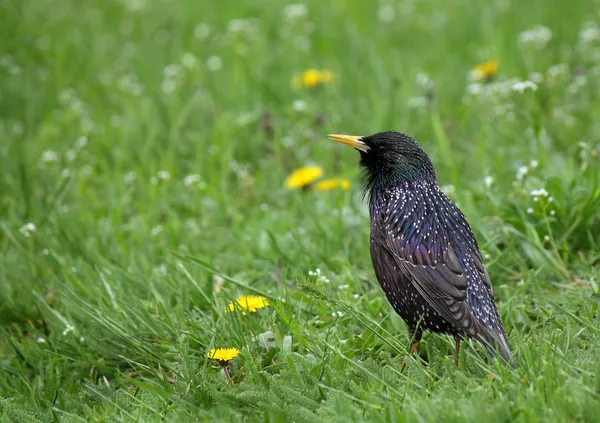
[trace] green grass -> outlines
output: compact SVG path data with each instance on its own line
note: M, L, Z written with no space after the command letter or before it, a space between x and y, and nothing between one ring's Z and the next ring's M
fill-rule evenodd
M595 421L600 411L600 266L600 143L600 39L581 39L580 31L598 23L599 1L387 1L396 14L392 22L379 21L379 3L338 0L307 2L308 15L289 22L280 1L136 1L10 0L0 3L0 421L306 421L457 421ZM326 140L326 133L368 134L387 129L403 131L418 139L434 161L440 182L469 218L484 254L517 364L514 370L488 360L479 347L466 345L455 370L451 337L426 334L416 357L409 358L405 325L386 301L374 277L368 251L368 213L360 195L358 155L350 149ZM327 177L343 177L353 181L350 191L323 192L286 190L282 185L290 171L307 164L321 165ZM467 73L477 64L492 58L501 62L492 94L468 95ZM292 90L289 83L294 74L312 67L332 70L337 79L315 90ZM258 292L270 298L271 307L246 315L223 312L231 298ZM234 387L205 355L211 347L235 347L241 350L231 369ZM553 36L544 47L519 44L519 34L538 25L549 27ZM542 74L536 91L514 92L510 80L538 79L532 72ZM550 195L535 202L529 191L542 188ZM187 175L198 175L199 180L186 185ZM293 107L295 100L304 101L304 111ZM529 169L521 179L516 176L522 165Z

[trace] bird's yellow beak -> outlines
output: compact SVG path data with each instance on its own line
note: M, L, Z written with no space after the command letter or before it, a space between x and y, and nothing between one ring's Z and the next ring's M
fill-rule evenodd
M329 134L328 137L330 139L350 146L356 149L364 152L368 152L369 148L362 140L363 137L359 136L355 136L336 134Z

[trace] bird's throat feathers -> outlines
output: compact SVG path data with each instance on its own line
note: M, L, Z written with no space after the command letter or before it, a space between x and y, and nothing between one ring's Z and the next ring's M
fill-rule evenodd
M391 190L398 185L406 182L415 181L428 181L436 183L436 178L435 171L428 158L426 163L412 163L405 166L398 165L396 166L383 166L379 167L365 162L361 158L361 165L363 169L363 176L362 181L363 183L364 195L368 197L370 204L383 193Z

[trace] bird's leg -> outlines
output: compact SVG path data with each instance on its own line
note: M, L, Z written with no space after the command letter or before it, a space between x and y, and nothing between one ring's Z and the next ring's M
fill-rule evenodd
M459 365L460 351L461 340L460 337L456 336L454 337L455 341L455 366L457 369Z
M412 356L416 350L418 346L420 341L416 341L412 343L408 354Z
M408 333L409 337L411 340L411 345L409 351L409 356L413 356L418 346L422 336L422 330L419 328L413 328L409 327ZM402 360L400 367L403 368L404 366L404 360Z

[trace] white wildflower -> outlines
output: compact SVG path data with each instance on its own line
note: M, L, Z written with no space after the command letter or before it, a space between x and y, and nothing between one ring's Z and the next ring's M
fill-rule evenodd
M189 186L201 180L200 175L196 174L189 174L191 175L187 175L184 179L184 185Z
M526 47L530 46L537 49L541 49L545 47L552 38L552 31L547 27L539 25L531 29L524 31L520 33L518 38L518 42L521 47Z
M345 290L349 288L351 286L348 284L343 284L345 285L340 285L339 284L338 289L343 290Z
M421 88L428 89L433 87L433 82L426 73L422 72L419 72L416 77L416 81L417 85L421 87Z
M163 231L163 227L162 225L158 225L151 229L151 232L152 236L156 236L162 232Z
M43 152L42 157L42 162L46 163L57 162L59 159L59 153L58 153L54 151L48 150Z
M453 195L455 192L455 186L451 184L448 184L441 187L440 187L443 192L447 195Z
M306 5L301 3L291 4L287 6L283 9L283 15L286 21L293 21L302 18L306 17L308 14L308 9Z
M527 213L529 214L533 214L534 212L535 211L531 208L527 208Z
M301 100L295 100L292 105L293 109L298 112L301 112L305 110L306 109L306 105L305 101Z
M183 66L189 69L193 69L197 66L198 62L198 60L193 54L189 53L185 53L182 57L181 60L181 64L182 62Z
M555 216L556 213L555 210L550 210L550 213L549 211L550 216Z
M521 94L522 94L527 90L536 91L538 87L537 86L533 81L525 80L527 81L521 81L517 82L512 85L512 90Z
M381 7L379 9L377 13L377 18L378 16L379 21L384 22L386 23L391 22L395 19L395 10L393 6L388 4Z
M550 237L547 235L545 235L543 239L544 239L544 242L550 242Z
M137 176L135 172L136 171L128 171L124 176L124 183L128 185L129 185L134 182Z
M42 337L38 337L36 340L37 343L46 343L46 339Z
M158 179L165 181L169 181L171 178L169 171L165 170L161 170L157 172L157 175Z
M354 293L353 298L357 299L361 296L359 294L355 294Z
M204 23L200 23L195 27L194 31L194 35L197 39L202 40L206 39L210 34L210 28L208 24Z
M335 312L335 311L330 314L334 317L341 317L343 316L343 312L339 311Z
M544 80L544 76L542 73L536 72L530 72L528 75L528 79L532 81L537 84L541 84Z
M540 196L547 197L548 195L548 191L543 188L539 189L533 190L529 193L534 197L538 197Z
M209 70L213 72L219 71L222 68L223 64L221 58L217 56L210 56L207 60L206 65Z
M62 333L62 336L65 336L69 333L73 332L75 329L73 325L69 324L68 323Z
M516 178L517 180L521 181L528 172L529 169L525 166L521 166L517 169Z
M493 177L489 176L486 176L484 179L484 185L488 188L490 188L492 185L494 181Z
M579 41L583 44L588 44L592 42L600 40L600 29L596 23L592 21L590 21L585 24L583 29L579 32Z
M181 72L181 65L177 64L168 64L163 70L163 74L165 78L174 78L178 76Z
M28 237L32 234L30 233L36 232L37 229L35 224L31 222L24 224L19 230L19 231L23 236Z
M416 96L418 97L413 97L408 100L408 107L411 108L417 108L417 109L426 107L429 101L426 97L422 96Z
M537 168L539 164L537 160L532 160L529 165L532 169L536 169Z

